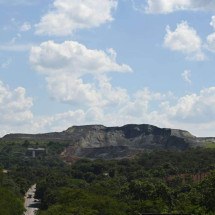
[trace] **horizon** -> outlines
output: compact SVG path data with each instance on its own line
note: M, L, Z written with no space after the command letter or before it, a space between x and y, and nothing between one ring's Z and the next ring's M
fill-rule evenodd
M155 125L147 124L126 124L119 126L108 126L100 124L87 124L83 125L74 125L70 126L64 130L60 131L53 131L37 133L9 133L2 136L0 136L0 139L3 138L8 135L17 135L21 134L28 135L37 135L53 133L57 133L60 132L58 133L64 132L71 128L76 127L94 126L101 126L107 128L120 128L131 125L138 125L136 126L147 125L152 126L160 129L164 129L177 130L187 132L191 134L193 136L197 138L215 138L215 137L211 136L197 136L193 135L190 131L181 129L179 128L174 128L174 129L167 127L160 127Z

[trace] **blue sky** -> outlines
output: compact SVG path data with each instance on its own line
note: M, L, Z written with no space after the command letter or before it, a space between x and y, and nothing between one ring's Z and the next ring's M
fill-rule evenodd
M215 54L215 2L211 0L97 0L11 0L0 0L0 136L7 133L22 132L33 133L55 131L61 131L73 125L92 124L103 124L107 126L119 126L131 123L147 123L162 127L178 128L189 131L198 136L215 136L215 76L214 72Z

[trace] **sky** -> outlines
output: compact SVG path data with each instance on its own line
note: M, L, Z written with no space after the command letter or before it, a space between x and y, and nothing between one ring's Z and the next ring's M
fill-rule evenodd
M39 133L65 130L72 125L101 124L108 126L121 126L127 124L151 124L159 127L176 128L189 131L196 136L215 136L215 6L215 0L0 0L0 136L10 133Z

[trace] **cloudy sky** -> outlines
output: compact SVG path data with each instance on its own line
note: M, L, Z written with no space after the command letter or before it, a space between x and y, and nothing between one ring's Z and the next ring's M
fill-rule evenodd
M61 131L73 125L92 124L102 124L109 126L133 123L143 124L147 123L162 127L178 128L189 131L198 136L215 136L215 11L215 0L210 0L0 0L0 125L0 136L7 133L22 132L33 133L55 131Z

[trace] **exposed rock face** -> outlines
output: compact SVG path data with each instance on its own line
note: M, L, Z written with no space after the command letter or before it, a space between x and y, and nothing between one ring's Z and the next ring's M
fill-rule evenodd
M41 134L11 134L7 135L2 139L21 139L28 140L32 139L34 140L57 141L66 141L70 143L70 146L61 155L66 159L77 158L77 157L100 158L119 158L133 156L133 155L146 149L175 149L184 150L190 147L197 146L201 143L201 140L192 135L186 131L173 129L159 128L151 125L143 124L140 125L131 124L120 127L106 127L102 125L97 125L75 126L68 128L66 131L60 132Z
M189 143L197 139L189 133L185 131L168 129L163 129L150 125L135 125L131 124L120 127L105 127L101 125L85 126L75 126L68 129L64 132L74 137L73 141L83 148L88 147L98 147L121 146L126 146L134 148L155 148L153 147L165 148L170 146L174 146L177 148L184 149L188 147Z

